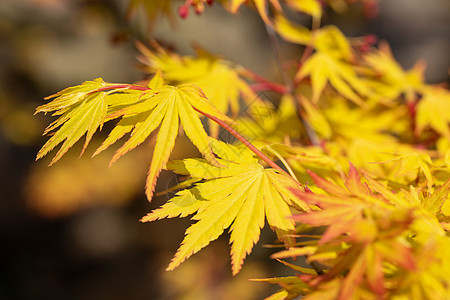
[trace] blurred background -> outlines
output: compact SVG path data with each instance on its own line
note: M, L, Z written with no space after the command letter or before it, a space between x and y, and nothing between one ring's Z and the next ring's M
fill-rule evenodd
M52 155L35 163L36 153L47 139L40 134L53 119L49 116L33 115L36 107L45 103L44 97L70 86L99 77L109 82L133 82L144 78L136 66L134 41L156 38L183 54L192 54L191 45L198 44L215 54L219 54L268 78L278 80L279 76L264 26L252 9L243 8L234 17L215 4L199 17L192 13L186 21L176 17L172 23L159 18L151 29L144 15L138 11L130 20L125 18L128 1L76 0L0 0L0 276L0 299L239 299L262 299L277 289L265 283L248 282L249 278L289 275L291 270L267 258L275 250L260 246L272 243L275 237L269 230L264 230L261 239L238 276L232 278L229 263L228 235L223 236L172 272L164 271L190 223L188 219L167 220L142 224L140 218L166 201L168 196L157 197L149 204L144 195L145 177L152 152L151 142L132 151L109 168L108 164L114 149L93 158L89 158L105 136L99 133L82 158L78 158L80 145L76 146L54 166L47 167ZM427 63L426 78L429 83L448 83L448 68L450 64L450 2L446 0L407 0L380 1L379 14L366 19L359 4L339 14L328 10L324 18L324 24L337 24L349 37L371 33L389 42L397 60L408 70L420 59ZM186 139L179 137L172 158L179 159L199 155ZM157 190L163 190L177 182L169 172L163 172L158 182ZM282 42L284 59L299 57L300 49Z

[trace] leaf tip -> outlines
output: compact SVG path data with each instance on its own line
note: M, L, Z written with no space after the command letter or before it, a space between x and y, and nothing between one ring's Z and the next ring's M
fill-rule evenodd
M150 216L153 214L149 213L148 214L142 217L139 221L143 223L148 222L150 222L154 220L155 219Z
M242 264L238 265L233 265L232 270L232 275L235 276L240 272L242 268Z
M145 189L145 193L149 202L151 202L154 195L155 187L156 187L157 179L159 175L159 173L153 174L153 175L149 173L147 177L146 185Z
M177 252L169 264L165 270L168 271L172 271L176 268L183 262L186 260L186 257L179 257Z

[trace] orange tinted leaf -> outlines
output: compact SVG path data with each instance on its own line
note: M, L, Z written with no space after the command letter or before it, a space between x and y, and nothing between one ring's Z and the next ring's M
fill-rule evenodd
M375 250L373 246L368 246L365 250L365 254L367 262L367 267L368 269L366 273L367 275L367 280L371 290L375 292L375 294L381 297L385 294L386 290L383 279L384 274L383 273L382 257L380 253Z
M350 299L354 298L354 295L356 288L361 282L367 266L366 261L361 255L355 262L352 266L349 273L345 278L340 289L338 300L343 300Z
M368 192L367 188L361 183L361 178L357 170L354 166L354 165L350 163L350 168L348 173L348 177L345 184L349 191L356 195L359 194L367 194Z
M324 179L312 172L308 170L307 169L308 174L312 177L316 185L320 188L326 191L331 194L338 195L342 195L346 194L346 190Z

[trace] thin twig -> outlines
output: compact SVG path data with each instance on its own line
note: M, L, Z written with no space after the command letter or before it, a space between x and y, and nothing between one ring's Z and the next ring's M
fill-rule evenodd
M127 84L118 84L114 85L111 85L102 87L92 91L87 94L90 94L107 91L115 89L119 90L120 89L125 89L138 90L143 91L150 90L150 88L143 86L139 85Z
M297 69L297 73L299 72L305 62L309 57L312 53L314 49L314 45L315 33L320 27L320 18L313 18L312 26L311 31L311 38L303 52ZM298 84L297 82L294 84Z
M270 25L266 24L265 23L265 28L269 38L269 40L271 44L274 55L275 60L281 76L283 81L288 89L287 93L293 93L294 91L294 87L293 83L291 79L285 71L284 73L284 69L281 62L281 49L277 35L275 31Z
M279 41L276 33L274 29L269 25L265 24L266 31L270 40L274 55L276 63L283 81L287 89L287 91L293 98L295 103L297 114L302 123L309 138L309 139L313 145L319 145L320 141L316 133L305 120L301 115L301 110L298 99L295 93L295 87L293 82L286 72L285 72L281 62L281 49ZM308 48L308 47L304 50L304 54Z

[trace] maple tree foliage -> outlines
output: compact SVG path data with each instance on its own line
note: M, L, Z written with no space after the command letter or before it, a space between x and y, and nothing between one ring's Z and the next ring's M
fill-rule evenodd
M429 85L423 80L424 65L420 63L405 71L395 60L386 42L377 42L372 36L348 39L336 26L319 26L326 5L338 11L347 5L346 1L292 0L218 1L233 14L244 5L255 7L270 34L305 48L291 77L283 83L272 82L242 67L198 49L198 56L183 56L165 49L153 40L150 48L138 43L141 54L140 60L150 80L136 84L115 84L98 79L65 89L45 99L52 101L37 108L37 112L51 113L58 118L43 132L52 135L36 156L40 159L62 144L50 164L56 163L81 137L86 136L82 152L105 122L118 119L107 138L94 154L98 154L124 137L129 137L113 156L111 163L144 142L153 131L158 131L147 178L146 193L150 202L160 171L167 168L187 180L170 189L177 191L174 197L142 218L143 222L190 216L194 222L186 231L186 236L166 270L172 270L218 237L229 227L232 274L237 275L259 238L266 221L286 249L271 256L292 269L293 276L253 279L279 285L282 289L266 299L292 299L301 295L308 299L450 299L450 92L444 85ZM158 16L173 17L172 10L176 1L154 1L132 0L129 12L144 8L152 25ZM198 158L168 161L180 127L203 156ZM180 17L187 17L190 5L200 14L213 0L178 1ZM312 16L311 29L296 23L288 18L287 10ZM281 100L277 104L261 99L255 100L255 91L268 90L279 94ZM235 145L218 140L219 127L237 138ZM242 100L249 105L246 116L240 114ZM364 0L366 10L375 8L376 1ZM300 256L306 257L306 264L286 260ZM199 118L203 116L209 120L208 133Z
M293 220L289 219L290 213L289 206L293 206L300 210L309 211L308 205L294 195L291 190L299 188L299 184L290 177L273 169L263 167L253 155L251 151L245 148L240 149L211 138L211 145L215 153L220 157L219 161L224 167L217 167L210 164L205 159L187 159L183 161L175 161L169 164L167 168L179 174L192 176L198 183L192 189L185 189L180 192L165 205L144 217L142 221L151 221L167 217L197 213L192 219L199 221L187 229L185 238L180 248L168 268L170 270L177 266L192 254L196 252L220 235L224 229L231 225L230 234L233 275L238 273L246 255L251 252L254 243L258 241L261 229L264 225L264 217L272 228L290 232L295 229ZM225 187L217 190L217 185Z

